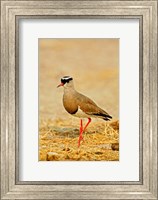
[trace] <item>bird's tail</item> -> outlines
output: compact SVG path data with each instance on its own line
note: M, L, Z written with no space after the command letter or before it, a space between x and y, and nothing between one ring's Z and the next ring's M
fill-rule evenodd
M108 121L112 119L112 115L111 117L107 112L106 114L102 113L98 113L93 115L96 115L104 120Z
M102 118L107 121L110 121L112 118L110 115L107 117Z

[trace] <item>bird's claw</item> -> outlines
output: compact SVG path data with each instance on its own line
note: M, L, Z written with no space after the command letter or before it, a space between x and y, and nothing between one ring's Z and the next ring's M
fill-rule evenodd
M78 141L78 147L80 147L80 143L83 139L83 137L84 136L80 135Z

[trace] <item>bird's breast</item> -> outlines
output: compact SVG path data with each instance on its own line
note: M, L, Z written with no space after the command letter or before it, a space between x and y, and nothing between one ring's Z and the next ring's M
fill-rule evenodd
M76 113L78 109L78 105L75 100L73 96L74 95L68 94L64 94L63 97L63 103L64 107L68 113L73 114L75 114Z

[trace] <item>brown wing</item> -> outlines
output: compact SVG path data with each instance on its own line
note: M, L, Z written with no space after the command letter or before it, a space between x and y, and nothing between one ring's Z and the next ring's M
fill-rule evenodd
M108 113L99 107L98 107L96 103L89 98L79 93L78 92L77 98L76 100L78 105L79 105L81 110L87 114L90 115L92 115L100 117L106 120L108 120L108 118L112 118Z

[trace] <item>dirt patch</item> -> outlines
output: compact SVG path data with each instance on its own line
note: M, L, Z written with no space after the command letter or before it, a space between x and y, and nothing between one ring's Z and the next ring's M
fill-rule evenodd
M93 122L90 127L88 127L86 132L83 135L84 139L81 143L80 147L78 149L78 142L79 130L76 125L65 123L65 121L60 119L58 120L53 120L41 121L40 126L39 147L40 145L39 152L39 160L42 161L115 161L119 160L119 153L118 149L119 145L119 123L118 121L110 123L102 122L101 121Z

